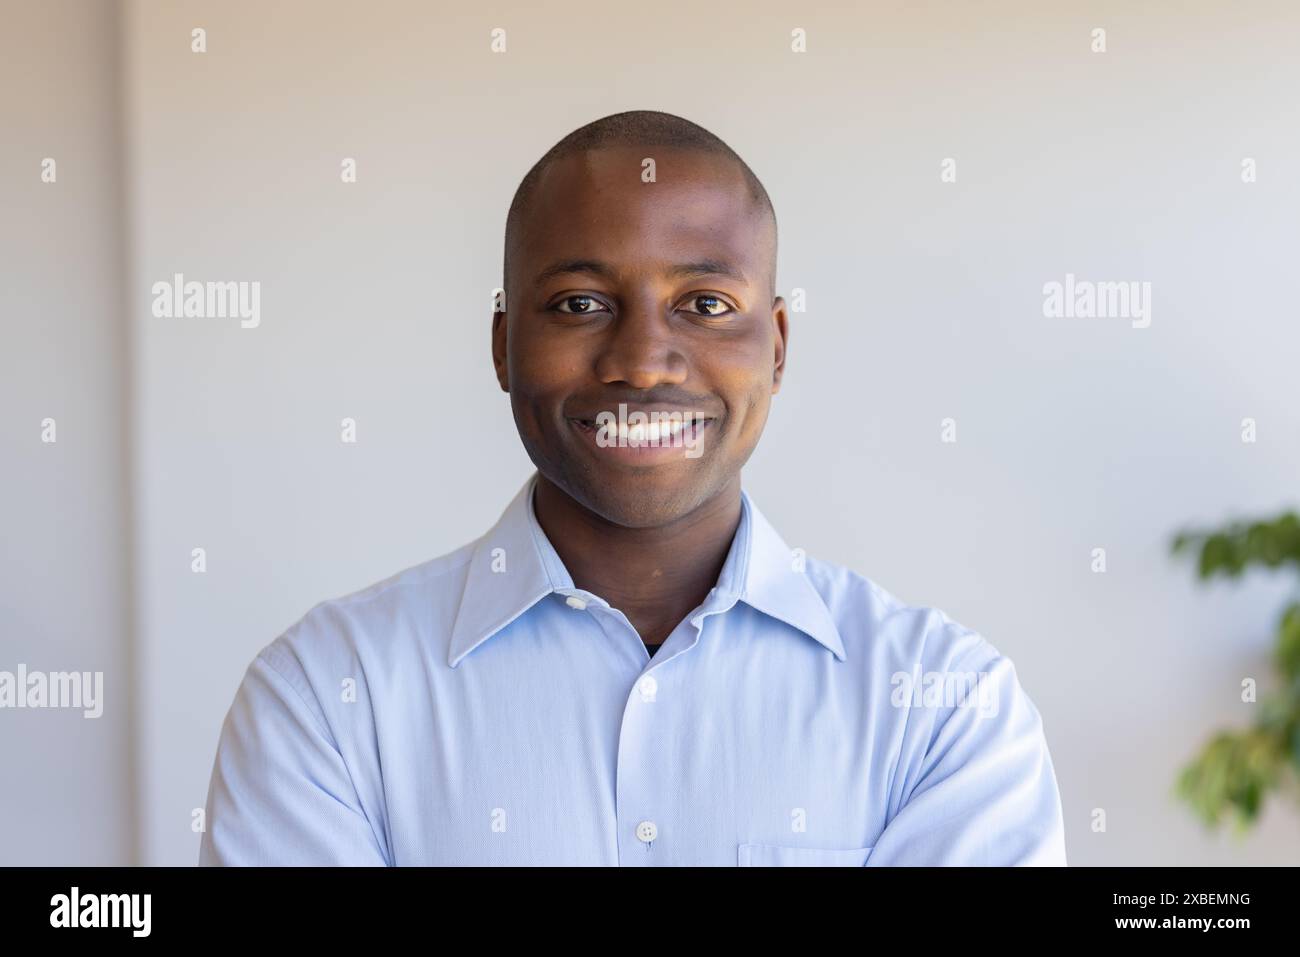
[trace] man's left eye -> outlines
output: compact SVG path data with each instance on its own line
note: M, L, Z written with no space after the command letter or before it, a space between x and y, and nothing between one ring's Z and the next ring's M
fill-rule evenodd
M711 295L699 295L691 298L690 302L699 310L696 314L704 316L716 317L724 315L728 312L732 311L730 305L720 297Z

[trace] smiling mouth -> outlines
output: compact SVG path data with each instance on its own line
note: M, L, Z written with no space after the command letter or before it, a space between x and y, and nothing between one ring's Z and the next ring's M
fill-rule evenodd
M695 416L688 417L680 413L667 418L633 424L617 420L598 423L595 419L576 417L567 420L595 456L605 462L633 467L654 467L678 458L696 459L705 454L705 438L717 420L713 417Z
M593 435L602 434L607 441L621 445L657 445L671 444L696 437L713 423L713 417L686 415L678 413L672 416L665 415L657 419L653 418L645 423L630 424L616 420L600 426L594 419L576 418L570 419L579 430Z

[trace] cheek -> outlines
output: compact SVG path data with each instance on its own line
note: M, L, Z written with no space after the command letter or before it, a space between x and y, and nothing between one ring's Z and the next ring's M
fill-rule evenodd
M536 401L555 395L561 395L571 390L580 373L581 365L571 349L563 349L541 337L532 337L516 343L511 355L511 373L512 391L517 391L521 399Z
M769 409L771 396L770 390L762 386L757 386L748 394L742 426L742 431L746 440L751 442L756 441L765 424Z
M733 417L736 435L751 438L753 432L762 428L770 405L773 359L761 343L748 343L744 347L711 356L703 371L705 380L712 383L716 392L724 398Z

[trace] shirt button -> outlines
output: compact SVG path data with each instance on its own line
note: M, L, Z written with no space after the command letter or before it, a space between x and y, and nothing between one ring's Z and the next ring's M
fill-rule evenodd
M583 599L577 596L569 596L565 599L568 606L577 610L584 610L587 606L587 602Z
M657 825L652 821L642 821L637 826L636 831L636 835L638 839L645 843L650 843L657 837Z
M647 702L654 701L657 693L657 681L653 675L645 675L638 681L638 686L642 700Z

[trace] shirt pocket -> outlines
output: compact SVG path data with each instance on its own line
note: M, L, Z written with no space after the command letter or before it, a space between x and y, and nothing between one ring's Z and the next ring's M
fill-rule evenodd
M830 849L793 846L748 843L738 845L738 867L768 866L821 867L830 866L864 866L874 847L844 849L834 848Z

